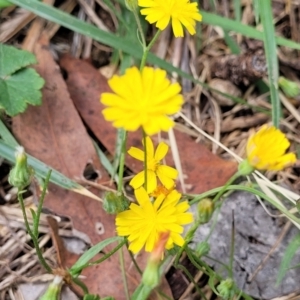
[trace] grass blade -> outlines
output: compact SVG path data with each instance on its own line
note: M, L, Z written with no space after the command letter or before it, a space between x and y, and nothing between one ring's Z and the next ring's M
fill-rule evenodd
M93 194L82 186L76 182L70 179L61 173L51 168L47 165L35 158L27 154L28 162L29 165L34 168L36 175L41 178L45 179L50 170L52 170L51 177L50 181L55 184L61 187L89 197L99 201L103 201L100 198ZM15 163L15 148L9 145L0 139L0 156L8 161L13 164Z
M274 127L278 127L279 125L281 113L281 108L278 87L279 70L278 64L276 43L275 36L275 31L273 23L273 19L272 10L271 0L264 0L259 2L259 8L260 18L263 26L264 32L264 45L266 58L267 62L270 92L272 105L272 119Z

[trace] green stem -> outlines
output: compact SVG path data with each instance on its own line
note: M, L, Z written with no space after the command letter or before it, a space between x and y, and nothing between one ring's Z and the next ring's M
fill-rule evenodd
M43 266L47 271L47 272L52 273L52 271L48 264L46 262L44 258L40 249L37 237L35 236L30 227L28 221L25 208L24 201L22 196L22 192L20 189L18 192L18 200L20 204L24 220L27 232L28 232L34 244L38 258Z
M36 238L38 238L38 232L40 217L42 210L43 205L46 194L47 189L50 179L52 170L50 169L45 179L45 181L43 187L42 193L40 197L37 209L36 216L33 223L33 233Z
M130 297L128 287L125 268L124 255L122 247L119 251L119 256L121 267L122 279L123 279L125 295L127 300L130 300ZM121 243L123 243L122 241Z
M147 172L148 168L147 163L147 153L146 138L147 136L144 130L143 131L143 136L144 152L144 180L145 180L144 185L146 192L147 190Z
M124 131L123 141L122 142L122 146L120 150L121 153L120 154L119 168L118 177L119 177L118 184L118 192L122 192L123 186L123 177L125 161L126 149L127 133L128 132Z
M126 244L126 239L125 239L121 242L112 250L99 259L90 263L87 264L84 268L88 266L91 266L99 264L111 256L115 253Z
M214 203L220 199L220 198L227 189L229 185L230 186L240 175L241 174L237 171L227 182L219 191L213 199L212 202Z
M144 67L146 63L147 57L150 50L158 38L161 32L161 30L157 30L157 31L155 35L146 48L143 49L143 54L140 66L140 70L141 72Z

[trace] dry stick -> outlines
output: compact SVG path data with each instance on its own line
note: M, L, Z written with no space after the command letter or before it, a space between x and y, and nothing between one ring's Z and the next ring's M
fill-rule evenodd
M106 25L103 22L97 15L94 11L92 7L87 3L83 0L78 0L78 1L83 8L85 12L87 15L95 25L102 30L107 32L111 32L110 31Z
M289 230L292 224L289 220L285 225L277 240L270 250L269 252L257 268L250 277L248 282L252 282L252 281L263 267L269 258L273 253L281 242Z
M4 42L3 43L7 41L20 31L23 28L31 21L36 17L34 14L23 9L17 9L17 14L16 16L1 24L0 29L0 42Z
M179 299L179 300L183 300L187 298L186 297L190 294L194 287L194 284L195 283L191 282L184 292ZM196 284L203 275L203 272L202 271L198 271L195 277L194 278L194 282L195 280Z
M46 34L49 38L50 39L54 36L59 29L60 27L61 26L53 22L48 22L47 26L46 27L43 32L43 33L47 33ZM60 10L65 12L67 13L71 13L76 6L77 4L76 0L68 0L61 5L59 7Z

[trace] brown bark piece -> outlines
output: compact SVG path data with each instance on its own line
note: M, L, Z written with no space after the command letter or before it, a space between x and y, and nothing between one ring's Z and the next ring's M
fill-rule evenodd
M35 53L39 63L36 67L37 72L45 79L46 83L43 89L43 101L40 107L29 107L27 111L13 119L13 130L18 140L25 148L28 153L39 159L72 179L82 176L86 163L91 162L100 175L103 181L110 180L97 158L94 147L73 104L62 76L48 49L48 41L43 39L35 46ZM105 213L102 208L101 203L51 184L45 200L45 207L60 215L67 216L72 220L74 228L86 234L94 244L115 235L114 217ZM89 289L90 293L98 294L102 297L107 296L112 296L119 300L125 299L119 259L117 254L97 266L88 268L82 273L86 277L84 281ZM136 282L129 281L129 289L132 293L136 286ZM131 261L127 259L127 267ZM112 246L107 248L112 250Z
M72 99L79 113L89 127L110 153L114 153L116 137L116 129L112 127L111 123L105 121L101 112L104 107L100 101L100 97L101 93L110 91L107 81L96 69L87 62L75 59L65 55L60 61L60 65L64 68L68 75L67 84ZM201 193L216 187L224 185L229 178L236 170L236 163L223 160L210 152L204 145L195 143L189 136L180 132L175 132L183 169L183 173L188 177L184 182L192 187L188 192L197 193ZM128 135L128 140L127 149L131 146L141 147L141 132L130 132ZM126 159L126 164L130 169L136 173L142 170L142 164L128 155ZM167 159L168 165L174 165L170 152Z

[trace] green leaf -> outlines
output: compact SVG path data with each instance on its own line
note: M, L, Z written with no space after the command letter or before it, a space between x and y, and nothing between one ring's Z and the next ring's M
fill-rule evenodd
M291 262L297 250L299 249L300 245L300 234L297 234L287 247L283 256L283 258L280 265L277 279L276 283L277 287L281 282L286 272L289 268Z
M0 72L0 108L4 109L8 115L13 116L25 111L27 104L37 105L41 104L42 95L40 89L44 86L44 81L34 69L30 68L25 68L29 65L36 63L36 58L32 53L18 49L14 47L0 44L0 63L1 67Z
M281 103L279 97L278 85L279 71L278 63L276 42L275 35L275 31L273 23L272 6L271 0L265 0L263 1L259 1L258 5L260 16L264 31L264 45L267 64L268 68L268 72L270 92L272 105L272 117L273 125L278 128L280 120L281 114Z
M9 76L4 78L0 78L0 108L5 109L6 113L11 116L14 116L22 112L24 112L27 107L27 104L36 105L40 105L41 103L42 95L40 89L44 86L44 81L34 69L30 68L25 68Z
M1 67L0 72L0 77L3 78L6 76L12 75L15 72L29 65L37 63L35 56L31 53L27 51L23 50L20 50L12 46L5 45L1 43L0 44L0 63Z
M111 237L93 246L82 255L77 261L70 269L70 274L73 276L80 274L81 270L87 266L88 262L108 245L114 242L123 240L123 238L121 237Z

